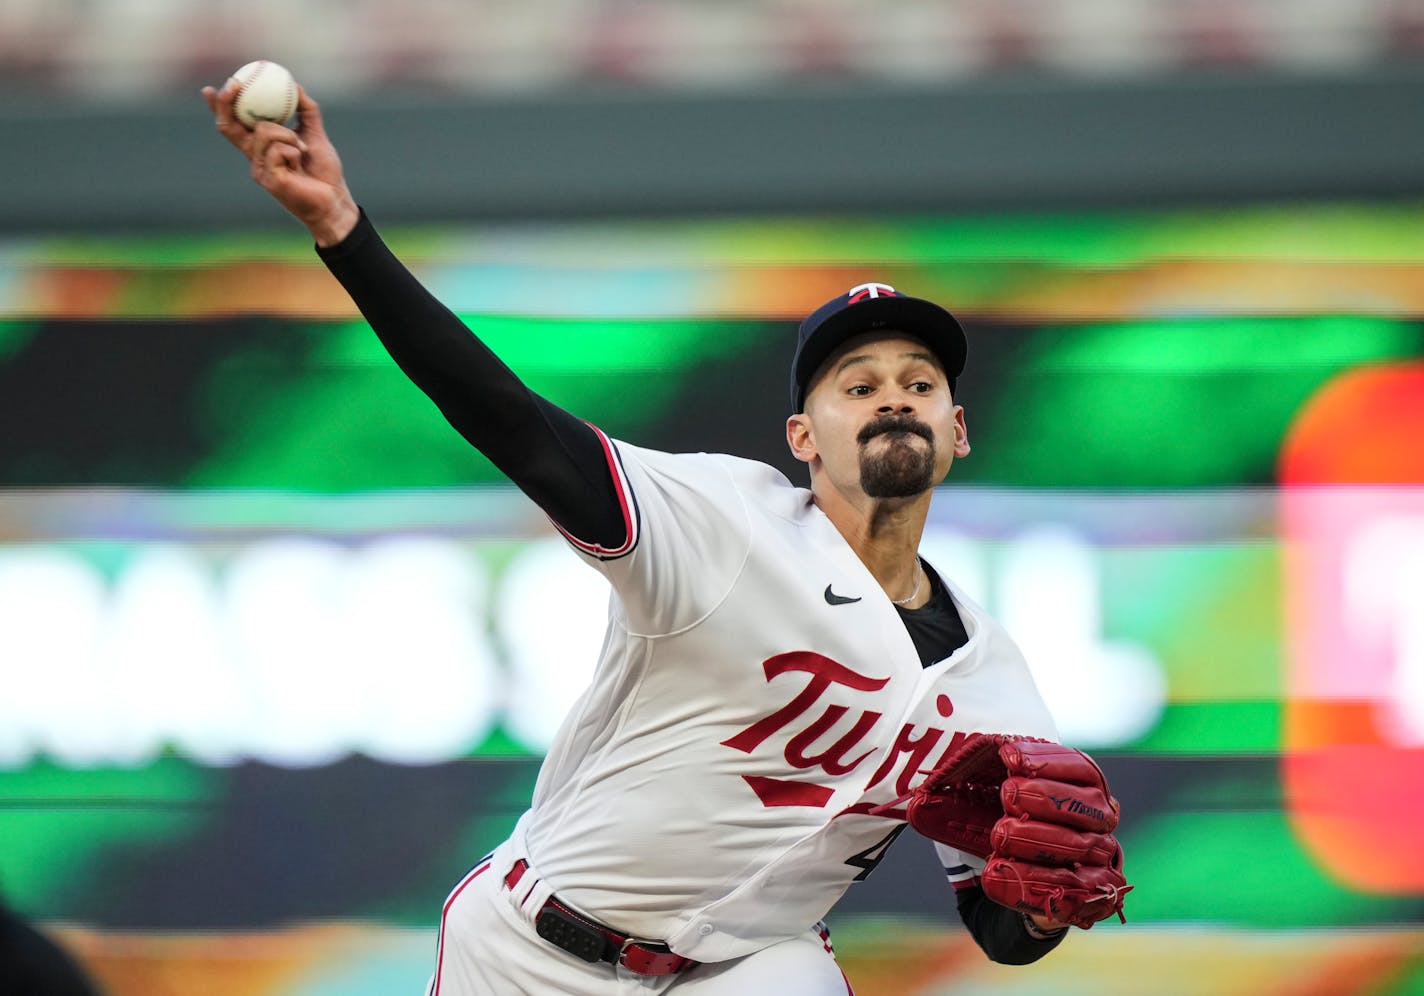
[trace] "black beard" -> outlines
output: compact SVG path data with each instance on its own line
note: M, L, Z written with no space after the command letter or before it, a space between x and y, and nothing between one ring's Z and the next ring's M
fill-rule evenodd
M907 439L894 439L874 454L862 452L860 472L861 489L869 498L888 499L913 497L927 491L933 486L936 451L932 430L909 415L894 415L869 423L858 435L857 440L864 446L877 436L889 433L918 435L929 443L927 450L912 446Z

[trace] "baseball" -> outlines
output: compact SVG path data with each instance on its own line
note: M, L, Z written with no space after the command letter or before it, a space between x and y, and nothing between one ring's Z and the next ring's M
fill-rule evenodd
M292 74L282 66L274 62L259 60L244 65L231 75L241 87L234 103L235 116L250 130L260 121L271 121L281 124L286 123L296 110L298 99L298 87Z

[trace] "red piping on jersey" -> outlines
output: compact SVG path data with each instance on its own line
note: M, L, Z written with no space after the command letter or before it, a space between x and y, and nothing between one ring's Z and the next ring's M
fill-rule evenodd
M600 558L611 559L628 553L636 543L636 523L628 485L610 440L600 429L590 423L586 423L597 435L603 447L611 478L616 490L624 522L625 539L622 545L616 548L608 548L581 540L574 536L555 520L549 519L567 541L581 551Z
M443 954L446 919L450 908L466 886L490 867L491 862L487 862L475 868L452 892L442 908L442 912L439 935L439 945L435 983L431 991L431 996L439 996L440 990L443 965Z

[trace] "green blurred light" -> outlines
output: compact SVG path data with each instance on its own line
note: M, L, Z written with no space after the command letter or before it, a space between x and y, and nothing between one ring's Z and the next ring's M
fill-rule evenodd
M503 481L503 476L449 426L433 404L405 377L364 322L292 325L292 336L305 344L300 354L276 354L261 345L228 358L205 387L204 430L215 442L207 457L190 472L185 484L203 487L279 487L320 491L447 485ZM680 396L685 378L695 377L702 361L737 351L767 334L757 323L681 321L579 321L471 316L464 319L532 389L619 437L665 412Z
M34 917L71 916L76 911L92 911L106 902L105 897L93 895L94 882L103 881L110 861L124 850L157 851L201 829L211 819L210 802L218 793L224 778L220 772L175 759L162 759L140 768L73 770L42 762L20 771L6 772L0 784L0 882L6 901Z
M854 246L862 258L927 260L1038 259L1057 266L1117 267L1138 265L1164 259L1248 259L1346 261L1403 261L1424 259L1424 205L1404 204L1382 210L1378 204L1337 203L1207 209L1069 212L1019 212L971 217L901 219L898 224L880 224L878 241L869 230L861 240L846 239L843 231L838 244Z
M1280 748L1282 704L1275 700L1255 701L1223 701L1176 703L1167 704L1157 725L1143 738L1132 745L1132 752L1159 754L1207 755L1270 753Z
M1161 259L1248 259L1399 262L1424 260L1424 203L1307 203L1170 210L1018 211L966 215L865 218L830 216L768 218L762 215L689 219L679 218L573 222L534 228L516 223L460 230L445 225L380 225L389 244L408 260L499 260L533 264L615 260L621 263L651 261L674 266L695 266L721 261L767 265L889 265L988 260L1040 260L1052 265L1125 267ZM77 234L39 239L23 247L28 260L54 265L130 267L185 267L254 260L276 260L320 266L305 232L276 213L260 228L200 235L110 236Z
M1126 856L1125 873L1135 888L1126 901L1127 916L1135 923L1158 921L1206 921L1254 927L1294 927L1362 924L1409 920L1415 902L1412 898L1395 900L1356 893L1329 878L1296 844L1284 815L1273 806L1255 811L1180 811L1138 822L1124 822L1118 833Z
M1373 992L1370 996L1424 996L1424 952L1417 954L1400 966L1399 970L1389 981L1386 986Z
M1206 377L1244 373L1269 378L1287 375L1299 368L1335 368L1367 360L1411 354L1421 339L1415 326L1372 316L1325 315L1304 317L1239 317L1169 318L1091 326L1056 327L1043 330L1041 351L1028 364L1029 370L1090 376L1109 374Z
M1259 752L1279 748L1278 721L1274 707L1261 708L1283 693L1282 643L1278 623L1281 613L1281 550L1276 540L1235 537L1212 542L1166 543L1109 549L1103 552L1103 632L1150 647L1168 679L1173 705L1143 747L1153 751Z
M755 323L693 320L594 320L474 314L462 314L460 320L522 378L532 381L542 375L593 375L689 369L705 359L733 354L766 335L766 327ZM365 322L351 322L333 326L323 332L310 360L317 366L392 366L391 359Z
M1035 334L1021 356L1010 360L989 406L991 432L976 440L972 384L968 393L967 416L975 452L962 471L964 478L1027 486L1166 488L1270 483L1280 442L1299 406L1332 375L1357 364L1416 354L1424 337L1415 325L1372 317L1324 316L1295 318L1195 318L1050 328Z
M38 331L39 323L35 322L5 321L0 321L0 364L21 352Z

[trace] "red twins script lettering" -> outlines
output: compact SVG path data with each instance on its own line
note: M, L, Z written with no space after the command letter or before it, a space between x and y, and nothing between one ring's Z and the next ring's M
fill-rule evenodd
M748 754L781 730L793 730L782 752L787 764L798 770L817 768L834 777L847 775L885 746L872 741L854 757L847 757L859 747L884 714L864 709L848 730L818 754L808 751L850 712L850 706L829 702L813 720L804 719L828 692L841 687L861 692L876 692L891 679L866 676L825 656L804 650L776 655L762 663L768 682L795 671L809 675L811 680L787 704L723 741L723 745ZM929 768L928 757L947 731L931 727L918 732L913 724L905 723L866 786L867 792L885 780L899 766L894 789L896 795L906 794L915 775ZM827 806L834 789L815 782L759 776L742 776L765 806ZM947 718L954 709L947 696L937 696L937 711ZM966 734L955 733L945 751L954 749ZM871 803L859 803L847 811L864 812L871 808ZM890 818L903 817L902 812L894 809L883 814Z

